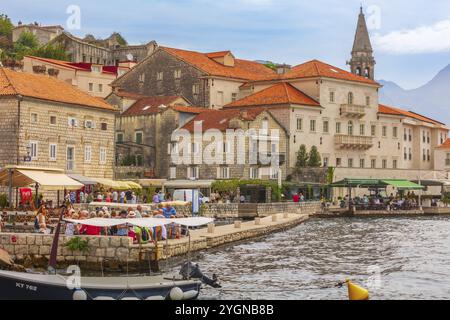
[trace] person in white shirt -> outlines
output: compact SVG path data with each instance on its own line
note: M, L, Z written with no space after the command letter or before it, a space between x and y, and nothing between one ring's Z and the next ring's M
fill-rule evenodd
M116 191L115 190L112 194L112 200L115 204L116 203L118 202L118 192Z

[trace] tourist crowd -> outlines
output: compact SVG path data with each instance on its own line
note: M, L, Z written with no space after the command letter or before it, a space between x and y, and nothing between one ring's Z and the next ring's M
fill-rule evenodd
M125 224L109 227L99 227L87 225L65 221L62 232L68 236L79 235L100 236L98 235L111 236L127 236L133 238L134 243L145 243L170 239L178 239L183 235L187 234L188 230L175 223L163 226L149 228L133 226ZM98 208L94 211L81 210L77 211L70 206L66 211L64 218L71 220L83 220L95 218L116 219L123 219L146 218L152 217L155 218L165 218L170 219L180 217L174 207L169 204L160 203L157 209L151 212L144 210L142 206L138 205L134 211L131 207L126 210L118 211L110 210L106 207ZM48 216L46 207L43 204L39 209L35 218L34 225L35 231L39 233L51 233L51 228L48 223Z

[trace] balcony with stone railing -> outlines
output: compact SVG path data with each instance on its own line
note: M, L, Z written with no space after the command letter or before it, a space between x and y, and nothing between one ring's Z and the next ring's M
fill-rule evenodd
M340 110L341 111L341 115L348 116L348 117L361 118L365 116L366 112L366 106L361 105L349 104L342 104Z
M373 145L373 138L368 136L357 136L349 135L337 134L339 135L335 135L335 143L339 148L344 149L360 149L365 150L370 149Z

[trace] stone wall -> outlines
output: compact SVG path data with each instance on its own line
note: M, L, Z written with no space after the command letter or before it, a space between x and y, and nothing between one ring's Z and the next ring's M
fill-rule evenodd
M195 230L191 232L202 232L202 235L194 235L190 244L187 238L165 241L155 244L138 245L132 243L132 239L128 237L90 236L80 236L83 240L88 241L89 247L86 253L70 251L65 245L72 237L64 236L60 237L57 257L58 267L63 267L73 264L78 264L83 268L97 270L101 268L125 270L132 270L149 264L149 259L162 260L186 254L189 250L193 252L218 246L225 244L261 236L295 226L307 220L309 215L284 216L278 215L278 219L271 219L264 222L248 222L231 229L227 226L216 227L214 233L207 233L201 230ZM12 257L15 262L22 263L28 268L46 267L50 254L54 235L31 234L0 233L0 248L6 250ZM220 230L220 228L227 228L227 230Z
M125 75L112 84L115 87L119 87L125 91L144 94L150 96L167 96L180 95L184 97L195 106L209 107L209 89L206 84L208 80L201 79L205 74L201 72L196 68L179 59L178 59L161 49L158 49L151 55ZM181 70L181 78L176 80L174 70ZM199 85L200 93L194 94L193 89L193 85ZM163 72L163 80L157 80L157 72Z

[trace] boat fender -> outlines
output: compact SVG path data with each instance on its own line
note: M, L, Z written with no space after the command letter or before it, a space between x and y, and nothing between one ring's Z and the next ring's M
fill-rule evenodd
M73 296L73 300L81 301L83 300L87 300L87 295L85 291L81 289L78 289L74 291Z
M196 290L190 290L183 293L183 300L188 300L193 299L198 295L198 291Z
M161 296L150 296L145 299L146 300L165 300L165 297Z
M184 295L183 290L178 287L173 287L170 291L169 295L171 300L182 300Z
M106 296L98 296L93 299L95 300L116 300L112 297Z

